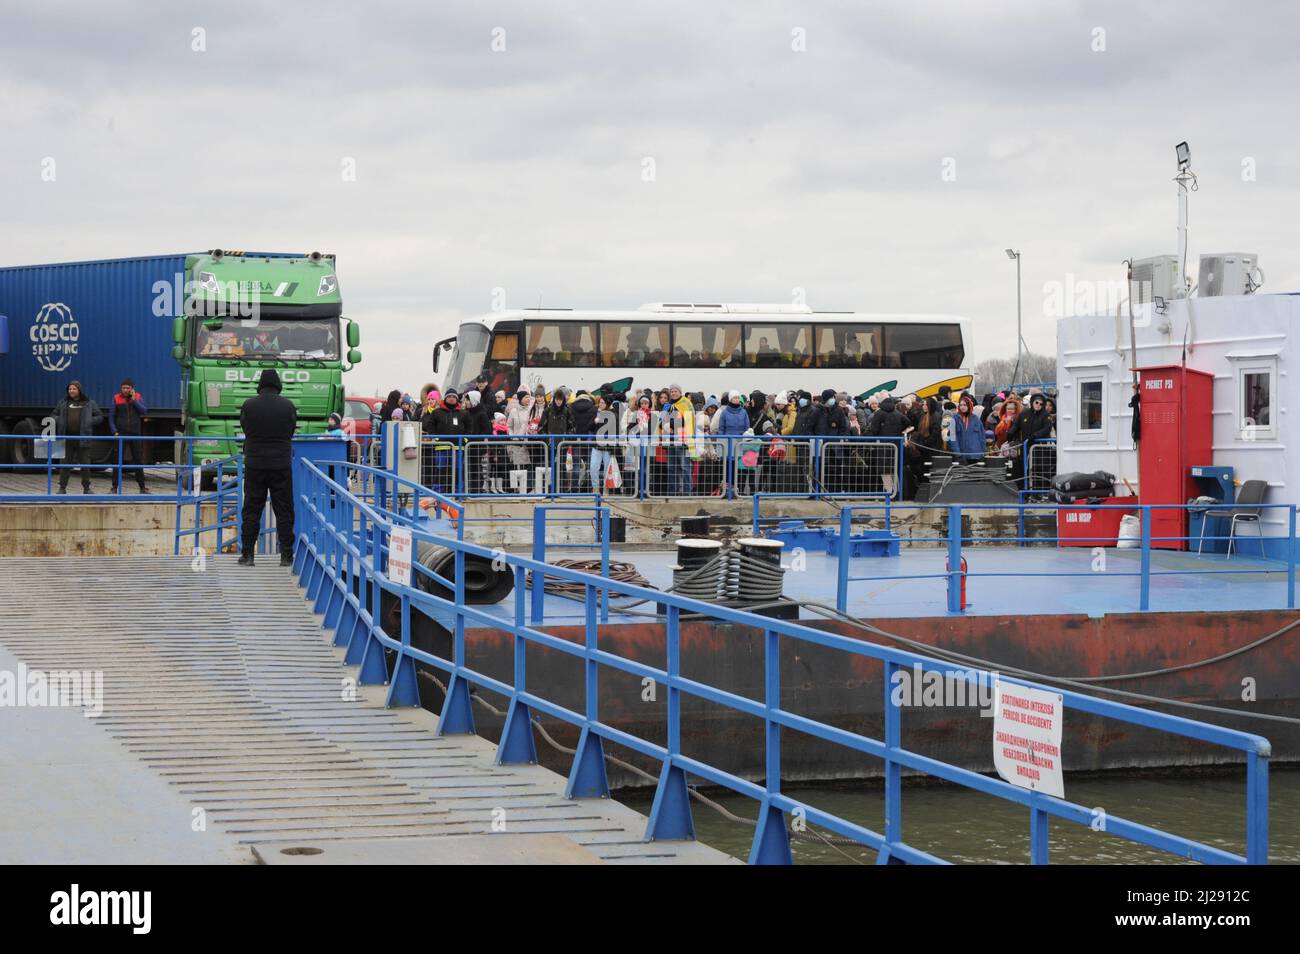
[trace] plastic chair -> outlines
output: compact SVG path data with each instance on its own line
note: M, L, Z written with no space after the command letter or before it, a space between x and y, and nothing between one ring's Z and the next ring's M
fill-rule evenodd
M1230 528L1227 558L1231 558L1236 528L1239 521L1243 523L1252 522L1257 526L1258 535L1261 551L1261 558L1265 556L1261 523L1261 506L1267 493L1267 482L1263 480L1249 480L1244 483L1233 507L1228 509L1208 510L1203 515L1198 546L1198 556L1202 550L1206 524L1213 518L1230 519Z

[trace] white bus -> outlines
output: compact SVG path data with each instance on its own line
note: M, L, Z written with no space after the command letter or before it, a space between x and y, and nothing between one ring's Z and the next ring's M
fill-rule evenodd
M654 303L632 311L532 309L495 312L461 325L457 336L434 344L433 369L437 374L442 350L451 352L441 384L462 391L484 373L491 390L515 391L521 386L594 390L606 384L616 390L664 389L676 383L686 391L720 395L725 391L840 390L856 396L877 393L933 395L945 384L956 393L972 384L969 319L952 316L817 312L806 306L747 304L698 304Z

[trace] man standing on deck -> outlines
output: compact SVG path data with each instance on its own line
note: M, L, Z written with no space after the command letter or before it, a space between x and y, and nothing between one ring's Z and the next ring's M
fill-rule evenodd
M148 412L141 396L134 388L133 381L127 377L122 383L110 406L108 415L110 432L116 437L139 437L143 432L143 419ZM141 495L150 493L145 483L143 441L122 440L120 444L120 463L124 467L116 471L116 490L121 493L123 481L122 469L129 463L137 465L133 472Z
M244 435L244 493L242 517L242 551L238 565L254 566L254 550L258 539L261 517L269 490L280 544L282 566L292 565L294 544L294 515L291 468L292 464L291 439L296 427L296 409L293 403L281 396L281 381L275 369L267 368L260 375L257 397L245 401L240 410L241 429Z

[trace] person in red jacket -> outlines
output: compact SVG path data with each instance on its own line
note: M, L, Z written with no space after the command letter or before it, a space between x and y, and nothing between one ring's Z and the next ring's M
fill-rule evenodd
M131 378L125 378L110 404L108 417L110 432L116 437L137 437L143 434L143 421L148 412L142 397L134 388ZM121 494L123 470L130 464L141 495L149 493L145 480L143 446L143 441L121 440L120 460L121 468L116 471L116 491Z

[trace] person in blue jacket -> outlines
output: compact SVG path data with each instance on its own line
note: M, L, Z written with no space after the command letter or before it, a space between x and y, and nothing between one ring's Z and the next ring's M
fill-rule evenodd
M978 416L974 414L974 399L967 393L963 393L959 401L957 413L952 416L952 439L948 447L962 462L970 462L984 458L985 452L985 439L984 428Z
M728 394L728 402L719 415L717 431L718 436L731 436L736 437L744 435L751 427L749 416L742 406L742 398L739 391L733 390Z

